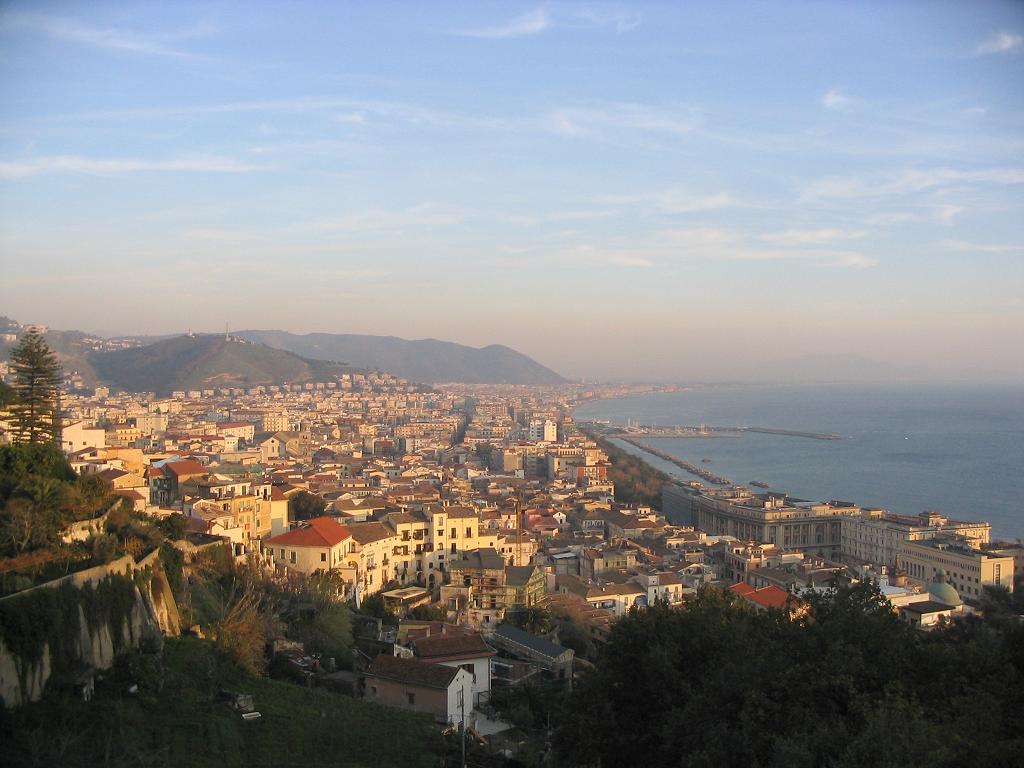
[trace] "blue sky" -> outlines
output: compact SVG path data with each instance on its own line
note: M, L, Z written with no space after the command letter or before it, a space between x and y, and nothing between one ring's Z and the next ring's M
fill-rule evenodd
M436 337L477 345L507 343L570 375L641 378L741 378L776 361L831 352L864 356L892 365L926 366L938 375L1024 379L1024 223L1024 3L300 3L54 3L4 3L0 25L0 313L61 328L143 333L251 327Z

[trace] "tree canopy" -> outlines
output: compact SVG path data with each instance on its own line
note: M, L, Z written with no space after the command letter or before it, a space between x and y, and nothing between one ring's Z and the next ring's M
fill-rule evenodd
M315 494L302 490L291 497L288 502L289 520L294 521L309 520L323 515L327 505L323 498Z
M992 765L1013 763L1024 747L1024 731L1019 726L1019 713L1024 710L1024 629L1016 625L996 628L978 621L926 634L903 624L870 584L815 595L808 616L794 621L777 612L759 612L737 605L730 594L708 588L681 611L658 605L618 621L592 672L577 683L556 738L559 765L801 766Z

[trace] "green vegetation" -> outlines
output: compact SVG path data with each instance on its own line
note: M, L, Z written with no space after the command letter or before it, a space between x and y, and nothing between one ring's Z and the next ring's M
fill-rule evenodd
M458 381L468 383L560 384L565 380L556 373L517 351L501 345L492 345L479 349L435 339L409 340L392 337L317 333L298 335L280 331L240 331L238 336L307 357L343 361L357 368L386 371L411 381L426 382Z
M59 444L61 432L60 409L60 388L62 369L55 354L47 345L42 335L35 331L30 331L21 337L9 354L16 398L12 405L17 424L14 436L16 442L38 443L51 442Z
M90 632L94 634L104 626L109 629L115 652L123 648L125 630L131 631L131 615L136 602L136 586L131 578L118 574L110 574L95 585L87 584L80 588L66 582L57 587L31 590L0 601L0 639L14 656L21 685L24 689L34 669L41 663L45 647L49 647L53 679L59 681L74 671L78 663L78 645L81 632L81 617L84 616Z
M550 611L543 606L534 606L520 607L508 613L507 618L514 626L534 634L545 634L553 628L553 620Z
M117 387L129 391L148 391L167 393L171 391L217 387L241 387L288 382L298 383L329 380L341 370L337 364L321 361L307 360L289 352L256 344L229 340L220 335L172 337L146 346L91 354L90 360L99 377Z
M231 766L397 766L416 768L436 765L440 740L430 717L354 700L342 695L252 676L215 650L214 644L191 638L165 640L163 658L138 655L126 659L115 673L99 684L93 701L87 704L71 696L53 697L5 715L0 725L6 765L68 766L185 766L192 768ZM223 689L252 695L261 719L249 723L218 696ZM134 682L140 686L137 695L127 692Z
M1024 628L1016 622L1000 624L975 619L926 634L903 624L872 585L861 585L812 596L807 617L793 621L776 612L761 613L736 605L730 593L706 588L681 611L658 605L618 621L598 657L595 670L577 682L556 739L558 765L816 766L1005 765L1018 763L1024 742L1019 716L1024 710Z
M315 494L302 490L290 497L288 504L289 520L294 521L307 520L322 516L326 508L327 504L323 498Z
M0 593L10 593L95 565L103 564L126 554L140 558L168 540L180 539L184 531L182 517L157 522L133 510L130 503L112 494L110 483L95 474L78 475L72 470L60 449L52 443L26 443L0 446ZM101 518L105 515L104 529L85 541L62 543L60 533L73 523Z
M644 504L657 508L661 508L662 486L672 480L668 475L652 467L639 458L619 448L606 439L588 432L587 434L606 452L612 465L609 469L608 475L615 485L615 497L617 502Z

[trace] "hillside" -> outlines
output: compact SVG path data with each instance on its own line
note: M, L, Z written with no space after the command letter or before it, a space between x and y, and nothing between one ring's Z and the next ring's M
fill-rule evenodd
M430 716L385 707L338 694L250 675L214 651L213 643L189 638L165 640L162 664L140 655L101 680L92 703L57 691L40 702L8 713L0 723L5 765L107 766L317 766L426 768L438 764L441 740ZM217 696L222 689L251 694L261 718L248 723ZM125 693L133 683L140 687L135 695Z
M495 345L478 348L433 339L409 340L387 336L316 333L301 335L280 331L249 330L238 332L238 336L308 358L324 360L343 360L356 367L385 370L395 375L414 381L425 382L504 383L546 385L562 383L564 379L558 374L523 354L505 346Z
M327 380L341 369L340 364L318 360L307 360L284 350L228 339L221 335L177 336L142 347L106 352L93 353L89 358L99 380L128 391L154 391L160 393L182 390L221 387L246 387L269 384L310 382Z

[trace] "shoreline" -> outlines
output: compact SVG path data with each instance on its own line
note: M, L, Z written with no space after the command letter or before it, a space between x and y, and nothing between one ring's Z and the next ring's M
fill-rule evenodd
M715 459L715 474L732 477L744 477L738 484L760 494L766 490L763 485L753 485L752 477L780 493L792 488L795 496L813 499L848 498L860 501L857 506L885 508L895 514L912 515L928 509L949 510L945 513L952 519L973 520L983 517L973 513L986 506L987 495L974 487L987 482L993 483L998 499L1004 499L1002 475L970 475L972 484L946 493L945 486L929 482L927 472L913 473L907 482L897 469L888 474L885 483L862 488L857 471L846 472L847 463L842 459L850 450L835 454L846 439L831 448L832 442L821 442L822 449L836 457L822 462L822 468L805 470L798 457L787 463L787 449L778 442L773 450L740 449L740 455L713 442L706 444L711 458ZM696 466L702 455L692 443L675 445L676 454L665 451L671 460L649 450L658 447L654 440L682 438L682 435L653 436L648 445L637 445L626 439L640 437L616 431L627 419L613 406L581 419L581 423L607 420L608 424L595 424L604 438L614 438L618 445L660 471L673 474L673 481L686 485L691 474L679 462ZM1024 538L1024 522L1020 511L1006 506L1005 501L982 520L992 526L991 541L1011 545ZM967 421L968 435L974 435L980 450L985 447L985 437ZM849 464L889 473L887 466L879 466L868 457L866 464ZM650 421L662 415L648 405L641 410ZM625 395L618 397L602 397L603 401L622 400L628 403L631 397ZM794 457L804 455L808 451L794 444ZM830 478L837 482L821 482ZM628 405L623 411L630 413ZM715 486L705 483L709 489Z

